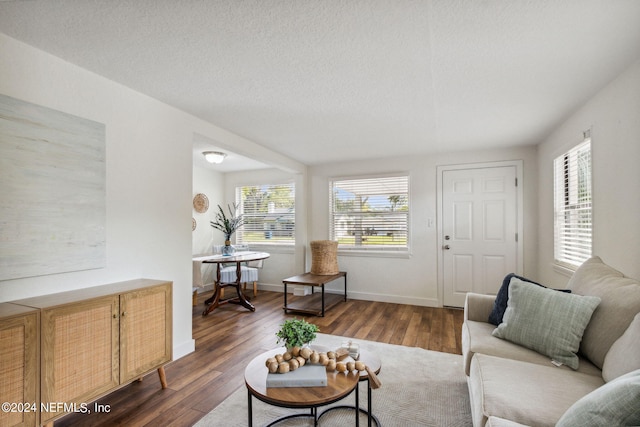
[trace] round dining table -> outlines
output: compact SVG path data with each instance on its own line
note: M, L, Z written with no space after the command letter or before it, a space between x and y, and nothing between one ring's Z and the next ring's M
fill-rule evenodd
M270 254L266 252L248 251L242 251L229 255L203 255L193 259L205 263L211 263L216 264L216 277L213 296L206 300L207 307L201 315L205 316L221 305L228 303L232 303L239 304L251 311L255 311L255 307L246 297L242 291L241 287L242 271L242 264L251 261L263 260L269 258ZM227 264L230 263L236 263L236 281L227 283L221 281L220 269L222 264ZM236 290L237 296L226 299L221 299L221 289L233 286Z

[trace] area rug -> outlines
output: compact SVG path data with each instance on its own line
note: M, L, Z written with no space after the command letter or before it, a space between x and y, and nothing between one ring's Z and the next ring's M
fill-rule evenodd
M469 398L466 380L464 373L462 356L409 347L358 340L361 348L377 354L381 359L382 367L378 377L382 383L382 387L372 391L372 405L374 414L383 426L396 426L400 427L415 426L472 426ZM248 426L247 401L247 390L243 385L229 397L197 423L197 427L226 426ZM253 398L253 426L265 426L281 416L295 414L296 410L270 406ZM319 425L326 427L341 427L355 425L355 417L352 410L337 409L326 414L320 420ZM312 343L330 348L337 348L345 341L344 337L322 334L318 334L318 338ZM276 424L283 427L313 425L313 418L295 418ZM360 386L360 407L367 408L366 383L362 382ZM353 405L355 394L351 394L335 405ZM362 415L359 422L364 426L368 425L366 417ZM297 412L308 412L308 410L297 410Z

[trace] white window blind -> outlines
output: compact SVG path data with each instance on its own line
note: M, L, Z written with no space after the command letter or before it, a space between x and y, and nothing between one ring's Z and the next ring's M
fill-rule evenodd
M295 187L293 183L286 184L246 186L236 188L236 202L239 206L239 210L244 219L244 225L237 231L236 242L246 244L277 244L286 245L295 243Z
M592 189L590 139L585 139L585 141L554 160L555 194L554 202L555 212L554 230L555 252L555 261L560 264L574 269L590 257L592 253Z
M353 179L336 179L331 182L330 215L330 231L332 240L338 240L340 249L377 250L400 250L408 248L409 223L409 176L388 176L371 178Z

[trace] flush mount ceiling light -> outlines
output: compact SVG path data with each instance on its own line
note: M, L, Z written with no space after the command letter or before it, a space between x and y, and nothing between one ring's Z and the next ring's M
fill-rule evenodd
M203 154L205 158L209 163L218 164L222 163L224 159L226 156L226 154L221 152L215 151L206 151L201 154Z

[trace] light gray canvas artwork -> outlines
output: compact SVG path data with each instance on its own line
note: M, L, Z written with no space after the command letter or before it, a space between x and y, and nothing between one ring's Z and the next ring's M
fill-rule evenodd
M4 280L99 268L104 267L106 262L105 232L106 204L105 125L96 122L6 96L0 94L0 280Z

